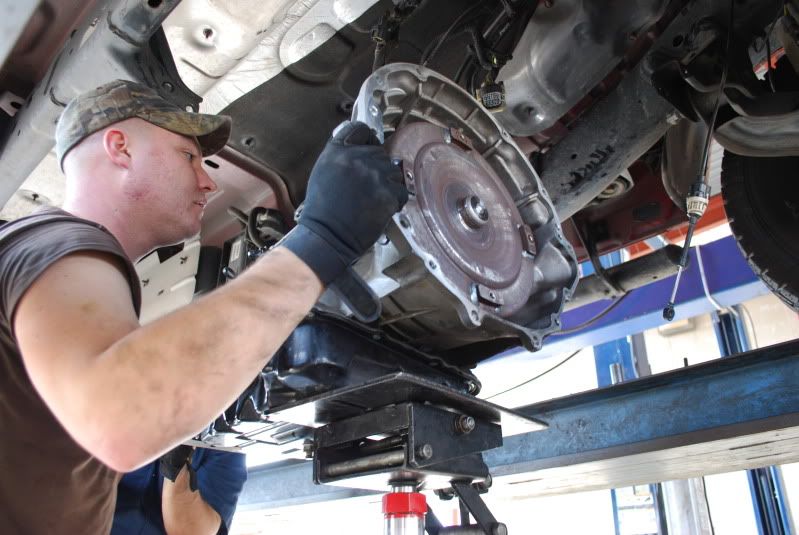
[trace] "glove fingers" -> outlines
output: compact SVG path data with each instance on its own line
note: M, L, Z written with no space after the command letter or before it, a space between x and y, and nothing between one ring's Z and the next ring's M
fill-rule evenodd
M345 121L334 129L332 137L333 142L345 145L380 145L378 138L372 129L364 123L357 121Z
M397 203L395 212L400 210L407 202L409 194L404 182L404 179L400 168L390 162L383 175L383 179L385 186Z

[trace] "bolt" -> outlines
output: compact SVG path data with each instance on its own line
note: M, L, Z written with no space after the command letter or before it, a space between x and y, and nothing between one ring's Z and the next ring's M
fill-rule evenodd
M164 82L162 85L163 89L170 93L173 92L174 88L173 84L169 82Z
M433 455L433 447L429 444L423 444L417 448L416 452L417 456L420 460L429 460Z
M405 174L406 179L410 181L412 181L414 180L414 176L412 172L410 171L406 171Z
M477 492L481 494L487 492L490 487L492 486L493 482L492 478L490 474L486 476L485 480L473 483L472 486Z
M369 108L369 111L372 116L377 117L379 113L380 110L379 109L376 105L372 104Z
M461 415L455 418L455 429L458 434L463 434L463 435L471 433L476 427L476 422L474 418L470 416L466 415Z
M550 8L553 7L554 3L554 0L545 0L544 5L546 8Z
M178 258L181 265L185 264L187 262L188 258L188 256L182 256Z
M472 381L467 382L467 389L470 394L476 394L478 391L478 384Z
M448 489L438 489L434 491L437 496L443 501L447 501L453 499L457 494L450 488Z
M478 286L475 282L470 285L470 301L477 306L479 298L478 290Z

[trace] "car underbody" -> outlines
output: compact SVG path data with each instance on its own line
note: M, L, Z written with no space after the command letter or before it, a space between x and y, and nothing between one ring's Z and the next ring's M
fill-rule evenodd
M537 351L559 327L563 307L621 295L638 285L675 273L673 251L633 265L621 275L605 275L597 257L686 225L686 201L691 185L704 177L703 144L709 130L725 152L721 184L730 225L750 265L788 305L799 309L799 281L793 268L799 258L799 186L792 176L799 151L799 4L792 2L730 1L632 0L615 3L613 8L575 0L518 1L510 0L287 0L266 5L254 0L115 0L65 6L53 1L20 8L23 29L9 46L1 76L3 98L0 196L5 203L52 148L53 125L65 103L75 94L117 77L143 81L183 108L230 115L235 126L228 147L205 162L221 193L210 199L200 239L196 289L200 294L237 275L292 227L313 164L334 127L351 117L372 122L403 174L412 198L369 252L353 266L360 289L326 292L315 309L233 407L207 433L234 430L240 422L286 421L270 430L276 444L307 436L302 430L317 423L292 416L291 410L321 393L397 371L416 374L464 395L477 395L481 386L470 370L479 362L511 347ZM592 261L600 277L579 285L579 262ZM329 420L353 415L335 405L324 410Z

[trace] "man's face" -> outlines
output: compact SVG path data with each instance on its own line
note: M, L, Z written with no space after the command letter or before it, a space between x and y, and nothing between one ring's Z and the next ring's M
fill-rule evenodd
M200 221L207 201L206 196L218 188L203 168L200 149L195 139L174 133L145 122L144 136L139 135L132 139L130 147L131 161L124 192L125 196L137 218L142 218L141 223L149 225L158 241L157 246L180 242L200 232Z

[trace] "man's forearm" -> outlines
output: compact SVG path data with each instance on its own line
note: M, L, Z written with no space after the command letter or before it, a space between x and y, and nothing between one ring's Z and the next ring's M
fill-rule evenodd
M131 333L109 348L97 361L85 383L94 391L81 394L84 400L104 400L104 407L86 406L84 413L97 420L96 451L107 452L115 458L118 469L132 468L156 457L177 443L197 432L222 411L241 393L315 303L324 288L311 270L287 249L279 248L271 252L236 279L194 303ZM115 429L117 433L105 434L102 429Z
M168 535L192 534L201 535L215 535L218 531L221 524L221 517L213 508L204 501L199 491L191 491L189 483L189 475L188 470L184 468L178 475L174 482L164 478L162 493L162 514L165 530Z

